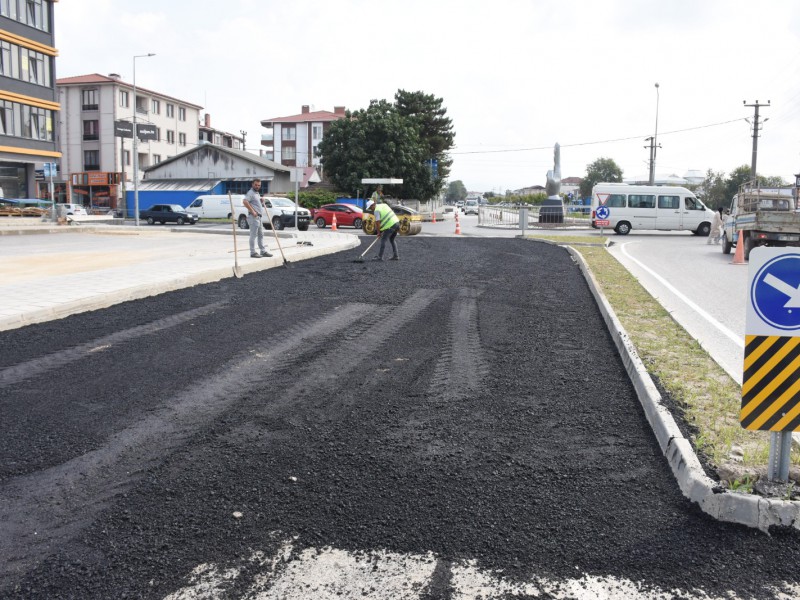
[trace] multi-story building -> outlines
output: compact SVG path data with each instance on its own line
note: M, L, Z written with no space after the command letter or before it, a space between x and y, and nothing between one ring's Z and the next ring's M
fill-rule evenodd
M324 111L311 111L309 105L303 105L300 114L290 116L267 119L261 121L262 126L272 131L262 134L262 145L265 146L264 155L268 159L289 167L313 167L320 171L320 161L315 152L316 148L322 140L326 131L332 122L345 117L345 106L334 107L334 112Z
M37 197L36 170L46 163L57 163L60 156L57 146L55 122L59 109L55 81L55 62L53 0L0 0L0 189L6 198L22 198Z
M199 139L200 143L207 143L234 149L237 150L243 150L245 140L244 135L240 136L227 132L216 129L211 126L211 118L210 114L206 113L200 123L199 128Z
M126 186L131 188L133 179L133 156L132 121L135 107L137 126L141 135L137 145L140 181L143 170L199 144L199 113L201 106L141 87L134 87L115 74L107 75L91 74L58 79L57 84L62 112L59 130L62 155L62 170L69 178L72 201L100 210L117 209L119 199L124 198ZM128 138L118 135L127 129ZM147 137L141 133L143 127L148 131Z

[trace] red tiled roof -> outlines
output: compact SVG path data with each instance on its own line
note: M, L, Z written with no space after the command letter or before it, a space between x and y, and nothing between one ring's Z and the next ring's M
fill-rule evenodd
M338 114L328 111L316 111L289 116L266 119L262 120L262 126L266 123L291 123L314 122L323 122L334 121L343 118L345 114Z
M56 85L75 85L98 84L113 83L132 88L133 85L122 80L95 73L91 74L70 77L60 78L56 80ZM137 86L137 90L164 98L173 100L182 104L199 109L203 107L187 101L178 99L168 95Z

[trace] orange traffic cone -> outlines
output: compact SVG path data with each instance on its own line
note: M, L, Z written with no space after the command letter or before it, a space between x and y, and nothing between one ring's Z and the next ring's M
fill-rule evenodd
M738 265L743 265L748 264L744 257L744 244L745 246L744 236L742 232L740 232L737 240L735 253L734 258L731 264Z
M435 211L433 211L432 216L432 223L436 223L436 218Z
M337 226L337 221L335 213L332 218L332 223L331 230L334 231L338 231Z
M460 223L458 213L456 213L456 220L455 233L456 235L460 235L461 233Z

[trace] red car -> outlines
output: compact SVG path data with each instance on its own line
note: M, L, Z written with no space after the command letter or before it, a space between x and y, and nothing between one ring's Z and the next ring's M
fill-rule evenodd
M362 209L354 205L336 203L322 206L314 210L313 217L312 217L318 228L324 228L332 225L334 215L336 215L337 227L346 226L351 226L357 229L362 228L363 214Z

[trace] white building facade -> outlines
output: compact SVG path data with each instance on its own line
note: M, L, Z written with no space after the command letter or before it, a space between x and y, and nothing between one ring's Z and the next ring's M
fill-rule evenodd
M132 124L135 107L137 126L151 126L155 139L138 141L140 179L142 170L197 146L199 142L199 130L198 125L201 106L137 86L135 100L132 84L123 81L116 75L92 74L58 79L57 86L62 111L59 126L59 139L62 156L61 169L69 184L72 201L100 210L117 208L126 188L132 187L134 163L133 156L133 139L115 136L115 121Z

